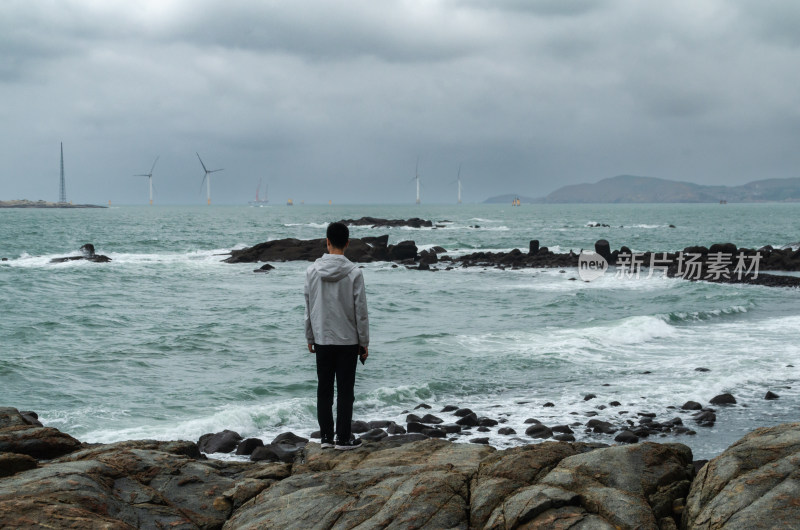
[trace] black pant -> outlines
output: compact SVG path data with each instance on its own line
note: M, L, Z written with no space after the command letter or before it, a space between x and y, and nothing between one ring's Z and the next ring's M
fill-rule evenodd
M315 345L318 381L317 400L318 417L322 438L333 439L334 431L334 423L332 410L335 378L337 388L337 406L336 429L337 440L344 442L350 440L354 395L355 376L359 350L357 345Z

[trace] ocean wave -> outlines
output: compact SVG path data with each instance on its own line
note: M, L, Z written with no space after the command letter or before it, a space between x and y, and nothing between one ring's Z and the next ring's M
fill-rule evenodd
M306 227L318 229L326 229L329 223L315 223L311 222L309 223L284 223L283 226L286 227Z
M218 263L226 256L230 254L231 249L220 249L196 250L179 253L115 253L98 251L98 254L104 254L111 258L111 262L100 266L113 267L124 265L156 264L193 263L201 262L212 263ZM78 251L69 253L64 253L33 256L23 252L18 259L10 259L3 263L10 267L33 268L51 267L60 268L95 267L99 265L87 260L73 260L60 263L52 263L52 260L57 258L82 256ZM243 244L232 248L245 248Z
M744 306L738 305L726 308L703 311L686 312L680 311L671 312L664 315L665 319L670 322L681 322L704 321L710 320L719 317L748 313L748 309Z

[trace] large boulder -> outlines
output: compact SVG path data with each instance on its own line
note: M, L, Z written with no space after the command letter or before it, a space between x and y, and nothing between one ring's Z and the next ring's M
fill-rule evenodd
M495 509L502 504L505 499L518 491L531 485L551 471L562 459L595 448L591 445L551 442L545 442L540 444L529 445L496 452L486 457L481 463L477 475L472 479L470 501L471 505L470 528L483 528Z
M395 444L390 437L380 442L366 444L358 450L341 452L320 449L316 444L307 445L304 456L293 466L293 475L265 490L238 510L225 525L226 529L251 528L351 528L357 527L448 528L467 528L469 514L469 482L484 457L495 451L491 447L468 444L455 444L441 440L432 440Z
M0 528L220 528L237 506L242 504L276 481L289 476L286 464L255 464L240 462L201 461L184 455L194 445L187 442L164 442L142 441L100 446L77 452L46 465L0 480ZM175 450L176 454L158 449Z
M32 425L16 425L8 427L0 428L0 452L16 453L30 456L37 459L50 459L65 455L81 448L81 443L71 436L51 427L39 427Z
M686 529L735 529L746 528L750 530L778 528L797 528L800 517L800 423L790 423L773 427L757 429L734 444L703 467L692 485L687 501L683 522Z
M675 527L675 513L673 509L688 493L693 473L691 449L680 444L642 444L609 447L565 457L551 470L528 487L520 489L504 498L490 514L485 528L570 528L627 529Z

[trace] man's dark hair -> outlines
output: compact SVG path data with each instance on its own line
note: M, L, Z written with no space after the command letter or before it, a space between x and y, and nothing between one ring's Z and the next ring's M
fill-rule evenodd
M332 246L338 249L344 249L349 241L349 230L347 226L340 222L333 222L328 226L326 235Z

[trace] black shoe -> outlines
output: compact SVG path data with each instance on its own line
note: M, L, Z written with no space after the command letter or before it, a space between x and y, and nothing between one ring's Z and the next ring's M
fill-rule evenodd
M337 441L334 449L341 450L349 450L356 449L362 446L362 441L358 438L347 441L348 442L344 442Z
M332 438L324 437L323 437L321 441L321 448L324 449L329 448L333 448L335 445Z

